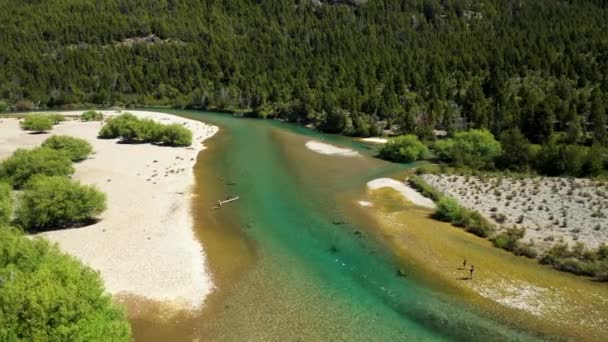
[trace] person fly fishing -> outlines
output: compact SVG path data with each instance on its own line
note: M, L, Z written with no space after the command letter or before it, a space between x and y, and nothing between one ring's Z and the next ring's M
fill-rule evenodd
M474 265L471 265L470 269L469 270L470 275L469 279L472 280L473 278L474 270L475 272Z
M463 269L466 269L467 261L466 257L463 262Z

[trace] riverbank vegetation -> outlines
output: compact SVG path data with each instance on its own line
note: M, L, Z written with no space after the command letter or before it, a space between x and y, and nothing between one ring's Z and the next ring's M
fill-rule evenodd
M83 139L67 136L55 135L45 140L42 144L42 147L45 147L62 152L70 158L74 162L78 162L86 159L93 151L93 149L90 143Z
M337 1L292 1L266 0L254 3L241 0L191 2L110 0L93 3L86 1L55 1L51 7L42 2L7 2L1 5L0 18L4 24L0 39L5 43L0 49L0 98L15 110L86 105L123 106L162 105L244 113L259 117L277 117L301 123L311 123L324 131L355 135L415 133L427 139L435 128L450 132L483 127L498 137L506 130L518 129L531 144L546 144L554 132L567 132L571 145L607 144L606 111L608 88L607 4L600 0L560 1L437 0Z
M598 143L588 146L569 143L568 135L561 133L553 133L547 142L541 145L530 143L518 129L504 131L498 140L489 130L481 130L474 129L457 132L451 137L435 140L427 140L426 144L438 160L463 171L469 170L532 173L550 176L603 177L608 176L608 148ZM379 154L381 158L398 162L410 162L415 160L401 158L397 153L385 153L385 150L392 150L402 138L398 137L389 140L386 147L382 147ZM409 139L417 139L408 135Z
M89 110L80 115L80 119L83 121L102 121L104 117L103 114L97 111L93 110Z
M481 193L475 195L467 195L452 182L443 186L441 192L429 184L422 176L412 175L408 180L411 186L437 202L437 209L433 215L436 219L451 223L481 237L488 238L496 247L504 249L515 254L538 259L540 263L549 265L556 269L580 275L591 276L604 281L608 280L608 244L600 244L594 249L587 248L585 243L579 241L571 247L561 239L554 243L554 231L544 227L535 229L523 227L524 219L522 215L508 226L507 217L502 213L504 206L500 209L493 207L487 210L483 207L483 214L478 211L482 202L488 202L492 205L496 205ZM458 197L467 199L467 207L463 206L455 197L451 197L443 193L449 186ZM492 191L487 196L491 197L502 196L502 190L492 185L491 179L488 183ZM544 213L545 209L549 210L547 216L558 218L557 214L552 214L546 201L538 208ZM571 217L563 209L558 212L564 223L568 219L574 220L578 217ZM599 234L600 224L585 229L585 233L593 234ZM576 240L582 231L583 226L579 224L580 228L571 230ZM528 209L536 206L535 202L529 198L524 199ZM506 192L507 202L516 202L515 195ZM533 233L529 242L522 242L528 232ZM602 214L602 205L592 201L594 208L599 205L598 213ZM519 191L517 187L510 185L506 185L514 193ZM485 217L486 211L490 213L491 221ZM466 188L476 188L478 185L470 185ZM538 186L533 192L540 192ZM598 193L603 194L601 187ZM561 204L567 206L571 202ZM473 202L468 201L470 196Z
M0 341L56 341L75 340L100 341L104 340L119 341L131 341L131 331L123 310L112 303L110 296L105 293L99 274L71 257L60 252L56 246L41 238L27 238L17 229L0 223L0 291Z
M141 119L130 113L125 113L109 119L99 132L99 137L105 139L113 139L118 138L127 143L150 143L161 144L169 146L190 146L192 143L192 132L187 128L179 124L172 124L164 125L149 119Z

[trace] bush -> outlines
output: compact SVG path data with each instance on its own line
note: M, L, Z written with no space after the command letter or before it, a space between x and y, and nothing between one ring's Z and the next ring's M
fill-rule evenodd
M81 161L85 159L91 154L93 150L91 145L86 140L69 136L53 136L43 141L42 147L46 147L55 150L59 151L67 155L72 161L76 162Z
M46 115L30 115L25 117L25 119L21 123L21 127L23 130L32 131L36 132L41 133L51 130L54 123L54 120L50 116Z
M29 231L41 231L53 228L62 228L81 224L90 221L106 209L106 196L94 187L81 184L64 177L52 176L34 176L27 184L20 198L16 212L16 221L25 229Z
M457 166L467 166L476 169L493 169L495 160L502 155L502 148L500 144L488 130L474 130L456 133L453 139L439 140L434 146L437 154L441 159L452 162Z
M177 124L164 125L148 119L140 119L129 113L125 113L109 120L102 128L98 136L101 138L119 138L128 143L160 143L172 146L189 146L192 142L192 132L184 126Z
M434 218L442 221L449 222L455 222L461 219L461 215L462 209L457 201L453 198L445 196L440 199L437 204L437 208L434 214Z
M488 237L492 234L494 230L494 226L489 222L480 214L477 212L462 208L460 212L459 217L452 223L458 226L464 227L466 231L478 236L483 237Z
M3 112L7 110L8 108L8 104L4 101L0 101L0 112Z
M415 189L422 193L426 197L430 197L433 201L437 202L444 197L442 193L438 191L431 186L426 183L421 177L417 176L410 176L408 179L408 183Z
M4 224L8 224L12 217L12 208L11 189L9 184L0 182L0 227Z
M409 135L404 135L391 139L380 148L380 157L392 161L406 163L413 162L422 159L427 158L429 153L427 147L420 141L416 135L408 134Z
M83 121L102 121L104 117L103 116L101 113L93 110L88 110L83 113L80 118Z
M109 119L99 132L98 137L106 139L112 139L121 137L127 139L132 136L135 137L134 131L136 130L133 128L139 120L136 116L130 113L125 113Z
M493 244L497 247L510 251L514 251L517 247L520 239L524 237L525 233L525 229L521 228L513 227L499 234L492 239Z
M8 181L14 188L19 189L34 175L39 174L50 176L64 176L72 174L74 171L70 158L62 152L44 147L30 149L32 150L19 149L10 157L0 164L0 178Z
M48 115L51 120L53 124L54 125L58 124L62 122L66 121L66 119L63 115L59 114L50 114Z
M174 146L190 146L192 143L192 132L187 128L182 125L178 124L170 124L163 127L161 131L162 131L162 136L160 140L163 144Z
M6 227L0 227L0 310L0 341L129 341L131 337L130 328L123 310L114 305L110 297L105 292L98 273L83 265L75 259L60 252L58 248L41 238L28 239L16 230Z

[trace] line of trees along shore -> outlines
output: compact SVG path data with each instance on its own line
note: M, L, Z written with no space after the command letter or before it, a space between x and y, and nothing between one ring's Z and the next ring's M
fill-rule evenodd
M376 135L383 129L428 136L435 127L450 131L485 127L498 137L505 130L517 128L532 144L547 143L554 132L568 132L578 145L607 144L608 44L608 4L600 0L555 1L551 0L368 0L359 5L332 5L325 1L294 0L158 1L112 0L97 1L63 0L51 2L0 2L0 100L12 108L53 107L87 103L101 105L160 105L246 112L253 116L274 117L315 124L323 131L357 135Z

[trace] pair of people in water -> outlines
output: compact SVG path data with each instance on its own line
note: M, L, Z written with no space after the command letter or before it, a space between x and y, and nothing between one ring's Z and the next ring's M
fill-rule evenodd
M469 269L469 279L471 280L473 279L473 275L475 270L474 265L471 265ZM463 269L466 270L467 262L466 257L463 262Z

